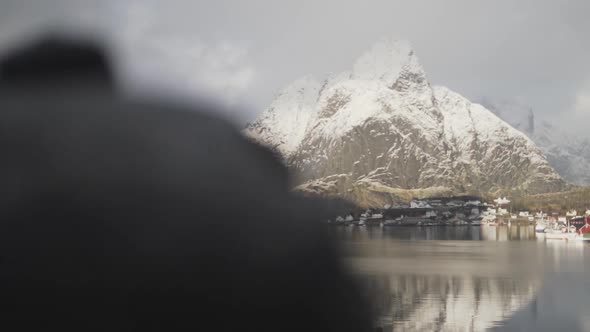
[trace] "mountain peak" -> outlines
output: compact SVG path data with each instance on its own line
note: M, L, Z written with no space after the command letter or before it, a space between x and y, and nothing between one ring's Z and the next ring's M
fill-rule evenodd
M319 83L312 75L307 75L299 78L292 82L284 88L280 90L276 98L280 98L285 95L305 95L307 90L315 90L319 87Z
M396 40L385 38L376 43L356 61L352 74L352 79L367 80L378 80L383 82L390 88L401 91L415 84L421 85L428 84L424 70L420 64L410 43L402 40Z
M514 191L537 193L560 190L566 185L548 164L545 157L532 141L480 105L472 103L464 97L445 88L432 88L409 42L384 39L375 44L357 60L352 71L330 76L320 84L308 78L298 80L282 91L254 125L246 129L246 134L280 151L293 173L295 183L300 191L348 199L362 206L373 207L392 204L401 197L416 195L416 190L436 194L464 193L475 191Z

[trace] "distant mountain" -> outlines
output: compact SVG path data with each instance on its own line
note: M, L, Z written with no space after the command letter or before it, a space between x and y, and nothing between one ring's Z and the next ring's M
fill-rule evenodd
M481 103L501 118L528 136L544 152L550 165L567 181L577 185L590 186L590 143L588 138L578 136L564 130L557 125L538 119L535 115L531 107L514 101L496 102L484 99Z
M414 196L445 194L509 191L537 193L561 190L566 184L549 164L542 152L526 135L515 129L479 104L475 104L444 87L432 87L414 52L408 43L383 40L376 44L356 61L352 71L334 75L320 83L310 78L301 79L284 89L256 121L245 129L245 134L279 151L295 175L297 190L315 194L341 197L352 200L362 206L381 206Z

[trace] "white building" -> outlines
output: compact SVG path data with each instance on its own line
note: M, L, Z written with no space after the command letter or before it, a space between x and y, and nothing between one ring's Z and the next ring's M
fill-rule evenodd
M500 197L493 201L499 206L510 204L510 200L509 200L505 197L502 198Z

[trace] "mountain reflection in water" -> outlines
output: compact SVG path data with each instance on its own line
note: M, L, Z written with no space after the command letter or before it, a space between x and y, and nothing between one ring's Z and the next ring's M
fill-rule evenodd
M490 329L501 331L552 331L557 329L571 331L590 331L590 295L590 269L585 267L590 256L590 243L569 243L558 240L546 240L530 226L462 227L387 228L371 227L367 228L341 227L332 229L343 245L345 260L360 277L366 291L372 300L373 309L377 317L376 324L386 331L482 331Z

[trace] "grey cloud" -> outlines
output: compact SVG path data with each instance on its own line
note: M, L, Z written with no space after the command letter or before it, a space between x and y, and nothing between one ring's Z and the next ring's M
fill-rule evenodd
M135 0L120 1L111 0L101 2L98 21L114 36L136 29L139 24L148 29L144 43L168 44L157 40L187 35L186 45L180 44L169 52L182 52L184 47L191 48L191 42L196 40L206 45L218 45L228 41L236 45L247 45L247 54L242 60L243 66L233 68L238 71L248 68L256 73L256 79L249 80L247 89L237 89L235 99L244 105L242 113L231 115L240 121L252 118L268 105L276 91L298 77L308 74L321 78L328 73L349 69L357 57L374 42L384 36L409 40L413 45L433 84L448 86L472 99L516 99L529 103L540 117L553 118L557 117L568 124L575 125L590 116L577 110L588 93L590 44L585 40L590 24L586 17L590 9L590 3L585 0L558 1L546 0L507 0L485 1L462 0L370 1L312 0L294 1L260 0L175 1ZM41 1L10 1L12 8L19 7L19 14L33 13L38 17L43 17L36 8ZM145 21L129 21L127 16L147 8L157 15ZM80 3L95 3L91 1L62 0L59 5L80 10ZM0 23L7 12L0 7ZM130 47L129 52L140 48L137 43ZM151 57L138 51L137 56ZM150 61L159 61L157 54ZM192 67L188 60L183 66ZM49 11L56 17L58 11Z

